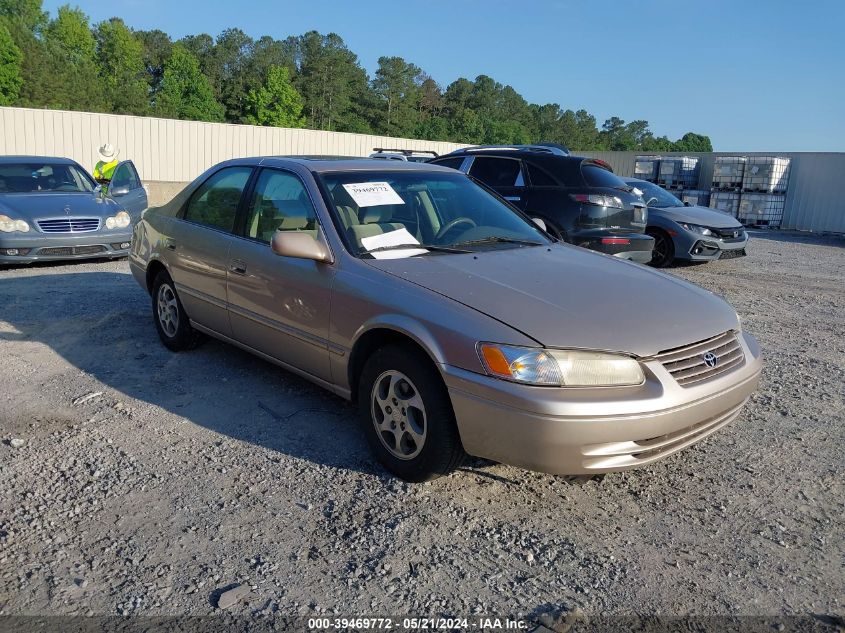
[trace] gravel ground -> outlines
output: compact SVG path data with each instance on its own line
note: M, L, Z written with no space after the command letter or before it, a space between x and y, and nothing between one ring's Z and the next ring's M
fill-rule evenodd
M845 241L772 232L755 235L747 258L672 269L673 273L727 297L764 348L766 364L761 388L736 422L700 444L648 468L584 482L477 461L451 476L425 485L409 485L390 477L373 462L355 425L352 406L273 366L215 340L190 353L172 354L159 344L149 313L149 299L133 281L125 261L0 270L0 614L211 614L222 591L238 583L252 587L251 594L227 610L234 614L536 615L550 610L580 607L588 614L842 614L845 609L845 477Z

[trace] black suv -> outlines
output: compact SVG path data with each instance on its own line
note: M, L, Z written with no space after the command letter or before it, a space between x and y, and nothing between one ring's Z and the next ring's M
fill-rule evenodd
M531 217L542 219L551 234L572 244L642 263L651 261L654 239L644 233L647 221L647 207L641 198L632 192L633 188L616 176L608 164L600 160L571 156L565 148L552 145L527 145L523 146L485 146L464 148L434 159L430 163L461 170L489 187Z

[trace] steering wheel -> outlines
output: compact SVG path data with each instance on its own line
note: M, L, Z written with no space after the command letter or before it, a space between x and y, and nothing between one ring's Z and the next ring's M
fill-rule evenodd
M435 236L435 241L440 239L457 226L464 224L470 225L470 228L478 227L475 221L468 217L462 216L452 220L446 224L439 230Z

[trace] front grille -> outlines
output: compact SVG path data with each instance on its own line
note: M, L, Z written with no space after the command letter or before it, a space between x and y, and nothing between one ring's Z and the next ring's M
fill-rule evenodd
M52 247L42 248L38 251L38 255L51 256L89 255L104 252L108 249L102 245L93 245L91 246L57 247Z
M727 373L744 364L745 360L743 350L733 331L728 331L713 338L659 353L656 358L675 379L679 385L686 387ZM715 362L712 366L707 364L705 358L706 354L714 354Z
M745 249L736 249L734 250L728 250L722 251L720 255L720 259L729 259L746 256L746 252Z
M712 232L718 237L724 241L729 242L738 242L744 240L743 233L744 229L737 227L738 228L724 229L711 229Z
M96 218L59 218L57 219L39 220L37 223L40 230L45 233L75 233L90 232L98 230L100 226L100 219Z

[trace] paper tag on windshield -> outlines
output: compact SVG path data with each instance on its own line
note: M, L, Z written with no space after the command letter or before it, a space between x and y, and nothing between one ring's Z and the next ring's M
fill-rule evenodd
M374 258L379 259L390 259L405 258L421 254L427 253L427 249L415 248L412 245L419 244L418 240L404 228L386 233L363 238L360 240L365 249L369 251L382 247L386 247L404 245L409 245L409 247L400 249L376 252L371 253Z
M368 207L384 205L405 204L403 200L387 182L367 182L363 183L357 183L343 184L344 188L359 207Z

